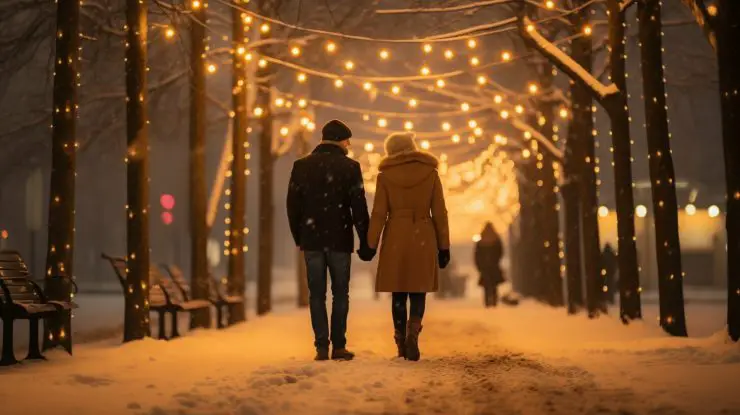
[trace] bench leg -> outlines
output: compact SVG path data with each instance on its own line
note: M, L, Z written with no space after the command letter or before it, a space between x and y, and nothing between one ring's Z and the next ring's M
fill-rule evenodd
M28 354L25 360L45 360L45 357L41 354L38 340L39 322L39 318L30 318L29 321L29 345Z
M3 319L3 329L2 352L2 356L0 359L0 366L7 366L19 363L14 356L13 347L13 324L14 320L11 318Z
M216 304L216 311L217 311L216 315L217 321L217 328L219 329L223 329L224 327L223 319L224 315L224 309L226 305L222 304L218 303L220 304Z
M163 310L159 310L158 313L158 338L161 340L165 340L168 338L166 337L165 324L166 312Z
M172 331L171 338L176 338L180 337L180 335L178 325L178 314L177 310L172 310L171 314L172 318Z

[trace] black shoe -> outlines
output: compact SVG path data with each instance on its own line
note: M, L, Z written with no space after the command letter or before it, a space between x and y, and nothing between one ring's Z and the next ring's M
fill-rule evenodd
M354 356L356 355L345 348L336 348L332 350L331 360L353 360Z
M316 355L314 359L316 361L324 361L329 360L329 352L328 348L318 348L317 351Z

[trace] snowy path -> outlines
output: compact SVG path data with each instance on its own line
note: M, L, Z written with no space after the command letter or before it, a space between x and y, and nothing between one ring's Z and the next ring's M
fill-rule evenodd
M387 299L376 302L366 300L353 302L349 327L349 346L359 354L354 362L313 362L308 312L299 310L285 311L223 331L200 331L170 343L150 340L122 346L116 340L80 346L73 358L54 352L48 362L36 362L0 371L0 399L5 414L236 414L241 415L296 414L739 414L740 346L725 344L719 335L701 339L667 339L651 323L624 327L611 317L589 322L585 317L565 317L563 311L526 303L516 308L484 310L475 302L430 302L421 338L423 359L416 364L392 358L394 349ZM45 399L32 398L45 393Z

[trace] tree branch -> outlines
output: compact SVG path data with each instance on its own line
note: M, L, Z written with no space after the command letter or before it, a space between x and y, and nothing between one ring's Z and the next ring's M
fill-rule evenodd
M697 23L704 33L708 41L716 52L716 32L712 18L702 0L681 0L684 5L689 8Z

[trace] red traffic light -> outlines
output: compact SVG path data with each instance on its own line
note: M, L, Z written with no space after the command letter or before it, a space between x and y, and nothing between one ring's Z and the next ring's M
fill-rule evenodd
M175 204L175 199L173 195L169 194L162 194L160 197L160 203L163 208L167 210L170 210L174 208Z
M170 225L173 221L173 214L170 212L166 211L161 213L161 218L162 222L166 225Z

